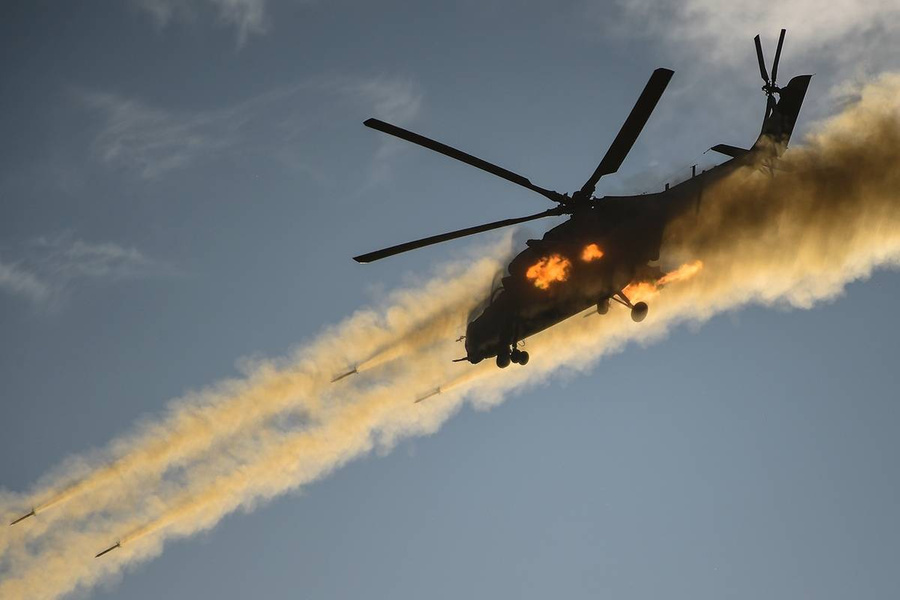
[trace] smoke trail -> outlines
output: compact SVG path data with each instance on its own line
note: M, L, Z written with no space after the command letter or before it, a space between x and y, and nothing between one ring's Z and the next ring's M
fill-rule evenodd
M863 90L861 98L784 159L785 170L772 176L749 169L705 192L701 214L687 216L667 228L663 257L674 266L700 259L705 267L694 278L667 286L652 301L651 316L640 325L632 323L626 311L613 308L608 315L591 319L572 319L527 341L533 359L528 367L499 371L489 364L475 367L449 363L455 348L446 333L476 299L466 290L484 290L496 263L433 282L424 292L413 294L421 309L398 303L383 320L367 313L312 345L320 350L337 349L321 362L306 353L300 362L268 366L235 388L241 392L215 402L185 402L161 423L121 442L120 459L148 440L142 436L151 429L164 438L180 411L195 412L201 422L237 396L274 407L266 417L233 425L223 417L212 419L207 444L164 464L175 473L158 472L147 487L129 491L130 481L142 482L140 461L135 461L121 487L115 474L103 477L119 491L92 514L75 510L102 495L103 486L95 486L55 508L56 522L38 537L10 539L1 564L0 598L52 598L120 571L124 565L159 554L167 538L190 535L215 525L224 515L309 483L375 448L388 449L405 437L433 432L467 400L487 404L500 401L513 390L541 380L560 368L587 369L600 357L631 342L651 342L685 320L702 321L716 313L752 303L781 304L805 308L839 293L849 281L868 276L875 267L900 262L900 76L890 75ZM387 362L366 377L346 380L348 385L285 389L256 384L298 369L324 381L347 361L363 363L370 353L398 340L417 349L399 361ZM352 338L368 329L384 334L362 351L354 351ZM415 394L441 386L442 393L419 405L410 404ZM284 410L301 410L302 421L282 423L272 417ZM118 540L122 547L98 561L92 555ZM453 301L444 300L445 285L458 292ZM14 513L4 501L0 514ZM52 485L43 492L52 497Z
M227 381L172 403L167 418L147 424L134 434L113 442L104 461L71 460L60 469L65 475L50 478L29 496L35 502L29 503L23 498L4 502L0 508L0 517L9 522L15 511L30 506L41 519L28 521L28 528L10 530L0 529L0 568L7 546L15 539L31 540L44 534L57 518L81 518L122 503L129 494L139 494L169 471L182 465L244 429L264 422L287 410L300 410L312 418L320 402L319 392L330 385L332 375L351 361L370 369L373 362L382 363L399 358L431 339L451 337L459 326L461 317L469 307L472 288L495 273L501 266L496 257L507 251L508 239L463 270L459 265L446 267L436 279L416 292L402 291L391 295L391 308L380 315L372 311L360 311L341 326L325 334L315 343L298 351L290 360L258 364L246 380ZM63 504L67 505L64 514L54 509Z

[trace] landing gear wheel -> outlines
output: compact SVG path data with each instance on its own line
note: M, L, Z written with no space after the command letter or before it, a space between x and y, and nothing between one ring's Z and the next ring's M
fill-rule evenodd
M631 312L631 317L634 322L639 322L643 321L646 317L649 309L648 305L644 302L638 302L632 307Z
M603 315L607 314L609 310L610 306L610 302L608 298L597 303L596 310L598 314Z
M526 365L529 359L529 356L527 352L515 349L510 353L510 360L514 363L521 365Z
M510 363L511 358L509 353L502 353L497 355L496 359L496 363L498 367L502 369L508 367Z

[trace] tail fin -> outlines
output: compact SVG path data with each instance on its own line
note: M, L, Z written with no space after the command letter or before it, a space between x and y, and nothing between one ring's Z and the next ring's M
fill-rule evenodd
M774 105L764 121L760 136L754 145L753 150L764 149L779 155L783 153L787 146L795 126L812 75L803 75L792 78L786 87L781 88L779 92L780 98Z

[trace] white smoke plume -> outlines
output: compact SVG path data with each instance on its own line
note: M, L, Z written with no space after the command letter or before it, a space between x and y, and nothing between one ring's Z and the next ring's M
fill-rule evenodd
M449 362L463 352L453 341L469 311L484 295L502 262L500 249L471 264L447 268L423 286L394 294L386 309L359 312L285 360L260 364L244 379L226 382L173 403L166 415L113 442L99 458L71 459L27 494L0 494L0 517L10 520L34 508L35 516L13 527L0 527L0 598L53 598L91 586L132 564L159 554L168 540L211 528L226 515L310 483L376 448L387 450L406 437L433 433L467 401L481 406L502 401L511 391L543 380L561 368L587 370L605 354L622 349L627 343L652 343L681 322L701 322L715 314L754 303L806 308L841 293L848 282L869 276L874 268L898 265L900 255L900 75L887 75L865 88L857 102L817 128L817 133L785 155L784 169L773 174L748 168L705 192L700 213L683 216L667 229L662 259L671 266L702 259L705 268L692 279L669 285L651 300L650 318L638 325L632 322L626 310L611 309L608 315L571 319L527 341L532 360L527 367L499 370L489 361L476 366ZM359 374L332 385L331 378L346 368L361 367ZM417 405L414 398L439 386L442 392ZM97 560L93 555L118 542L119 548Z

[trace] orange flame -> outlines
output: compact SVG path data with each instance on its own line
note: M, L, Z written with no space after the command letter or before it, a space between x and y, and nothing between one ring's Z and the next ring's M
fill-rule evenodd
M571 262L564 257L558 254L554 254L550 256L542 258L526 270L526 276L529 280L533 280L534 285L538 288L544 290L548 289L553 282L562 282L568 279Z
M589 262L602 258L604 254L597 244L592 243L584 247L581 257L582 261Z
M633 303L635 303L648 300L657 294L659 290L658 286L654 283L650 282L640 282L628 285L623 291L623 294Z
M703 263L699 260L692 261L694 262L684 264L677 269L666 274L658 280L657 285L661 287L668 284L686 280L691 278L701 271L703 267Z
M623 292L628 299L633 303L645 301L656 295L662 287L669 284L687 280L693 277L703 269L703 263L699 259L690 263L686 263L675 270L665 274L661 278L654 282L642 282L634 283L626 287Z

